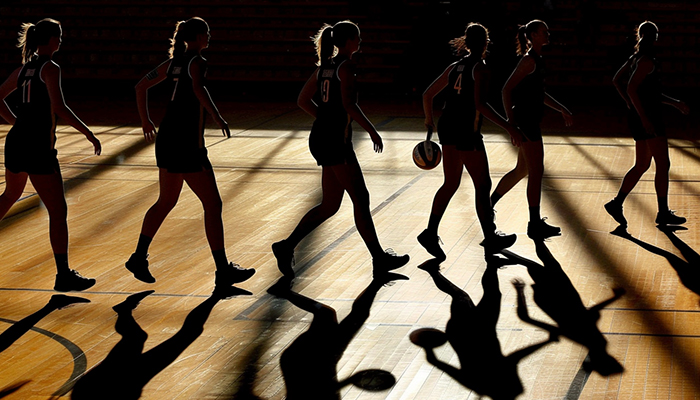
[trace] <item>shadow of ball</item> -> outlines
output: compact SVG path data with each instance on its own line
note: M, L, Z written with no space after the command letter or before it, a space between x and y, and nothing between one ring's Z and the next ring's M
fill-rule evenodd
M433 348L441 346L447 342L447 337L445 333L437 329L431 328L421 328L411 332L409 336L411 342L421 347L426 348Z
M384 391L394 386L396 382L395 377L388 371L376 369L369 369L367 370L363 370L356 373L350 378L350 382L354 385L362 389L370 391Z

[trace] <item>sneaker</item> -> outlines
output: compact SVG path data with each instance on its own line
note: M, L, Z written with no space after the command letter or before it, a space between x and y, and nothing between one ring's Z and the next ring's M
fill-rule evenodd
M675 211L671 210L665 210L667 211L659 212L657 215L655 222L660 225L678 225L686 223L686 218L675 215Z
M380 274L385 273L391 270L399 268L405 265L410 259L409 255L405 254L400 256L395 253L392 249L386 249L384 253L378 257L373 258L373 274Z
M217 269L215 273L215 285L218 286L227 287L247 280L255 274L255 269L251 268L243 268L237 264L233 262L229 263L227 268L221 270Z
M627 225L627 221L623 214L623 209L622 204L617 202L613 199L604 205L604 207L608 214L619 224L625 226Z
M418 235L417 240L426 250L430 254L434 257L441 260L446 260L446 255L439 245L443 243L442 242L439 236L430 234L426 228L422 233Z
M112 307L115 312L120 313L125 312L129 312L135 309L144 298L155 292L154 290L148 290L133 294L129 296L122 302Z
M278 241L280 242L273 243L271 247L274 255L277 260L277 264L278 268L283 275L289 277L294 277L295 275L293 268L295 264L294 254L294 250L289 248L285 245L285 241Z
M212 293L212 297L222 300L228 299L236 296L247 295L252 295L252 292L244 289L233 286L221 286L217 285Z
M133 273L135 278L143 282L148 283L155 283L156 281L148 269L149 263L147 259L148 254L143 258L139 256L134 252L130 257L130 258L125 264L126 269Z
M500 252L502 250L511 246L515 243L517 239L517 235L513 234L508 235L500 231L495 231L494 234L487 237L479 244L484 247L485 251L492 254Z
M546 217L536 221L529 221L527 229L527 236L531 239L536 240L540 240L548 238L554 236L561 236L561 228L547 224L545 221L547 219Z
M96 279L83 277L81 274L74 270L69 270L69 272L57 273L55 283L54 290L63 292L76 291L83 291L95 285Z
M57 295L53 295L50 300L48 304L57 310L66 308L79 303L90 303L90 300L84 298L59 294Z

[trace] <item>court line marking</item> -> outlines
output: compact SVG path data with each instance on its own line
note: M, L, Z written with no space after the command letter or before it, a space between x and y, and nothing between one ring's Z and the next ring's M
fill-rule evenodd
M46 336L57 342L66 348L71 354L73 362L73 370L71 375L62 386L51 395L60 397L63 396L72 389L77 379L85 373L87 369L87 360L84 351L74 343L64 337L44 329L33 327L29 329ZM11 319L0 318L0 321L13 325L19 321L9 320Z
M294 272L298 276L302 274L336 248L358 230L354 225L337 239L320 251L310 260ZM372 217L382 210L426 175L421 173L391 195L371 211ZM261 296L250 306L234 317L233 320L249 320L249 315L254 312L271 298L276 298L266 292Z

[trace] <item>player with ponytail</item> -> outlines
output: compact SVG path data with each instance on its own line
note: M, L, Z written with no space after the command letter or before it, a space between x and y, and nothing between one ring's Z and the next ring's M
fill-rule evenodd
M219 113L208 92L204 82L207 66L206 61L200 53L208 47L210 37L208 24L202 18L194 17L186 21L178 22L172 39L168 59L140 80L136 86L137 102L145 139L149 142L156 141L156 157L159 170L159 182L160 192L158 201L146 212L136 250L127 262L126 267L137 279L149 283L156 282L148 269L148 249L152 239L169 213L177 203L184 181L191 188L203 205L206 235L216 266L216 286L223 288L248 279L255 273L255 269L246 269L228 261L225 249L222 215L222 203L212 166L208 158L204 140L204 122L207 113L211 115L226 137L230 137L228 125ZM148 89L162 82L170 84L170 98L165 115L156 134L156 128L150 117L148 107Z
M656 166L655 179L655 187L657 195L658 211L655 223L660 225L681 224L686 222L685 218L674 214L668 207L668 194L670 162L666 135L662 115L662 103L673 106L684 114L690 113L688 107L684 102L671 98L661 92L661 63L656 59L654 45L658 36L658 28L652 21L645 21L638 26L636 34L637 40L634 53L618 71L613 79L613 83L628 107L628 125L635 142L635 164L626 174L616 197L604 206L607 212L622 226L627 226L622 207L624 200L650 166L652 158Z
M376 152L381 152L383 148L382 140L377 131L361 110L357 103L355 68L351 58L359 49L361 40L358 26L350 21L341 21L332 26L325 24L313 38L318 58L317 68L306 83L299 96L298 105L315 119L309 138L310 152L322 169L322 182L323 198L321 203L307 212L287 239L274 243L272 249L281 272L287 277L293 278L294 249L302 239L339 210L344 193L347 191L353 203L355 224L373 259L373 269L375 274L401 267L409 261L409 255L398 256L391 250L384 251L378 239L370 210L370 200L361 169L353 149L352 138L352 120L356 122L369 133Z
M530 219L528 224L527 233L531 239L538 240L562 234L560 228L547 224L540 214L541 187L544 168L544 150L540 125L543 115L545 105L561 113L567 126L571 126L573 122L571 112L545 91L545 73L544 64L541 54L543 46L549 44L549 33L547 25L543 21L534 20L519 28L516 39L516 51L521 59L503 87L502 94L504 107L508 121L515 124L525 135L519 150L516 167L502 177L491 197L493 206L524 177L528 175L527 192Z
M22 25L18 46L22 51L23 66L16 69L0 87L0 116L13 125L6 138L5 147L5 189L0 198L0 220L21 196L28 178L45 205L50 219L50 240L56 262L57 272L54 289L60 291L86 290L95 284L95 279L89 279L70 269L68 262L68 242L67 209L61 172L57 158L55 129L58 116L84 135L93 145L95 155L101 154L101 144L91 131L73 112L65 103L62 92L60 67L51 59L60 46L62 33L60 22L52 19L43 19L35 24L27 23ZM20 103L13 114L4 99L15 90L21 91Z
M419 242L430 254L439 259L445 259L445 254L439 244L438 228L448 204L460 185L463 167L467 169L475 188L476 210L485 238L480 244L490 253L495 253L514 244L517 235L506 235L496 229L494 222L494 214L490 199L491 182L487 157L481 133L482 115L488 118L508 132L514 145L520 145L522 134L511 124L505 121L487 102L490 73L484 62L489 41L487 28L477 23L469 23L463 36L454 39L450 42L455 52L463 57L450 65L423 93L423 104L426 128L435 129L433 118L433 100L441 92L445 97L445 103L438 127L438 132L444 155L443 169L445 181L435 195L427 228L417 238Z

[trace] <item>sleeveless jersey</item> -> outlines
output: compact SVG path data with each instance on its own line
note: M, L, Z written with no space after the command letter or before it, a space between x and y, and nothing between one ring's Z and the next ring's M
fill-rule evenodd
M318 106L317 119L335 126L343 126L343 141L346 143L351 141L352 137L351 124L351 120L343 105L342 99L340 78L338 74L338 70L343 63L347 61L347 58L336 57L333 63L322 65L319 69L317 79L317 90L314 97L314 100Z
M165 116L160 126L158 135L168 135L170 139L177 142L186 147L203 148L204 144L203 132L204 128L205 111L194 93L190 71L191 64L197 58L204 60L199 54L186 53L182 56L173 58L167 72L167 80L171 93ZM206 74L206 67L204 73Z
M445 98L445 102L441 119L441 130L450 129L458 130L460 134L480 133L482 121L482 115L476 110L475 99L475 85L473 72L476 65L483 62L478 55L470 55L459 60L454 66L449 75L449 82L447 87L443 91Z
M45 82L41 78L41 73L45 65L51 61L49 56L42 56L33 59L26 63L21 69L17 79L17 89L20 93L20 103L16 110L16 122L7 134L4 151L6 168L14 173L25 172L31 174L45 174L60 173L60 168L56 157L57 153L55 149L56 137L55 133L56 123L56 117L52 109L47 87Z
M168 103L165 116L160 125L156 139L156 155L158 166L174 173L196 172L211 169L211 165L207 157L204 139L204 131L206 112L193 90L193 81L190 70L192 63L199 59L206 61L197 53L186 53L172 59L167 71L167 82L170 88L170 99ZM202 74L206 75L206 63Z
M313 125L309 138L309 146L312 154L319 165L335 165L345 163L348 149L352 150L352 120L343 106L340 78L338 74L339 67L349 59L343 57L335 57L332 62L320 66L317 73L317 89L314 95L313 100L317 106L317 117Z
M535 67L534 71L521 80L521 82L514 88L512 99L518 125L530 123L540 123L544 113L545 85L545 70L544 63L541 56L534 51L530 50L527 54L533 58L535 62Z
M653 68L651 72L645 76L643 80L639 85L637 91L642 106L649 121L653 124L656 136L665 136L665 125L663 121L662 108L661 67L661 63L652 55L646 54L651 60L653 64ZM635 107L632 107L628 113L628 125L634 140L642 140L654 137L646 131ZM636 53L630 57L631 66L630 73L630 78L636 71L639 63L644 54Z
M56 117L52 110L47 86L40 76L42 70L46 63L51 62L50 57L42 56L29 61L23 66L17 79L17 89L21 94L21 102L16 111L17 120L7 137L8 147L17 145L32 152L48 153L54 149L56 140L55 134L56 122Z
M653 69L649 74L645 76L638 88L638 93L640 100L645 108L645 111L650 112L656 111L655 108L659 108L662 103L661 74L661 63L654 57L650 55L647 55L651 60L653 64ZM634 74L638 67L638 63L644 55L637 53L630 57L631 63L630 77Z

